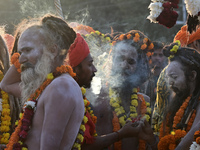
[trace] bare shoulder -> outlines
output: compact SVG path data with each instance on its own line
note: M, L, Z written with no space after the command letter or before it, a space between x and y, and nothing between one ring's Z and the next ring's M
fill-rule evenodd
M69 103L70 101L70 105L71 107L76 106L82 106L83 104L83 100L80 88L76 81L68 74L64 74L54 79L45 90L43 94L46 98L45 97L44 101L49 101L51 100L58 103ZM75 105L78 104L80 105ZM67 107L66 104L65 106Z
M146 102L150 102L150 97L143 93L138 92L138 94L142 95L144 98Z

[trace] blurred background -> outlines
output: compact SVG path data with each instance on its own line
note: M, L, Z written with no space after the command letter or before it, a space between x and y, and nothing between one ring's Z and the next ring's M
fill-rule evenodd
M131 30L139 30L143 32L153 41L161 41L167 44L173 41L173 38L177 32L186 22L186 15L185 5L182 0L180 0L179 4L179 8L175 10L179 13L178 21L176 25L169 29L159 24L150 23L150 20L146 19L150 12L148 8L151 1L149 0L61 0L61 4L63 12L64 17L67 22L76 22L93 27L94 29L99 31L103 33L111 33L111 26L115 32L127 32ZM54 0L0 0L0 25L5 25L7 33L13 34L16 25L22 20L26 18L33 17L37 17L43 14L48 13L56 13L56 9L54 4Z

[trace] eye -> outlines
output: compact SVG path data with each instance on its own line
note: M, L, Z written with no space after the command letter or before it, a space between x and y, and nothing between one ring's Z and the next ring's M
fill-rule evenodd
M177 79L178 76L176 75L172 75L170 76L174 79Z
M133 59L127 59L127 62L132 65L133 64L135 64L137 62Z

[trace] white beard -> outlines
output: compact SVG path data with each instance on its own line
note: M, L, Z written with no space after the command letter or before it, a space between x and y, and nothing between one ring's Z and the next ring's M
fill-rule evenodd
M21 105L23 106L24 104L28 99L41 85L45 80L47 75L51 72L51 65L53 61L53 56L52 54L48 52L44 52L41 58L36 64L34 68L29 68L21 72L21 81L20 85L21 89L21 98L22 96Z

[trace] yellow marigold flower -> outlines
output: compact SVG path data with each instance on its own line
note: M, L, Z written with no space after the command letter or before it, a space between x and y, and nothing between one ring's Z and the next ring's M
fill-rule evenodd
M84 100L84 105L87 105L87 100Z
M138 101L136 100L132 100L131 102L131 106L132 105L136 107L138 106Z
M130 106L130 112L136 112L136 107L134 106Z
M129 118L126 120L132 121L131 118Z
M19 118L21 118L23 114L21 112L19 115Z
M15 126L18 126L18 119L15 123Z
M106 34L101 34L102 37L106 36L104 35Z
M147 47L146 43L145 45L144 43L141 47L142 50L146 49Z
M86 89L82 87L81 90L83 95L85 95L86 91Z
M100 32L99 31L95 31L96 34L100 35Z
M98 136L96 132L93 136L96 137Z
M135 93L137 93L137 88L133 88L132 92L133 91Z
M29 150L25 147L22 147L22 150Z
M78 134L77 138L81 141L81 144L83 142L84 138L81 134Z
M2 121L1 124L3 126L9 126L11 124L10 121Z
M181 44L182 43L178 40L177 40L174 42L178 44L179 47Z
M174 58L174 55L171 55L167 58L170 59Z
M5 138L9 138L10 137L10 133L3 133L3 137Z
M9 126L1 126L0 129L1 132L8 132L10 130Z
M85 115L83 118L84 123L87 123L88 121L88 119Z
M111 106L117 108L121 106L117 103L113 103Z
M170 134L175 135L175 132L173 131L170 132L172 133Z
M54 79L54 77L52 73L50 73L47 75L47 79L52 80Z
M177 51L179 47L176 45L174 45L172 49L171 48L170 52L177 53Z
M8 100L9 97L7 93L4 92L2 95L3 102L4 100Z
M4 121L11 121L11 117L8 115L1 117L1 120Z
M2 111L2 115L10 115L10 109L3 109Z
M18 142L21 146L23 143L22 141L18 141Z
M73 147L78 148L82 146L78 143L74 143Z
M106 37L107 42L108 41L111 41L110 37Z
M131 94L131 99L138 99L138 98L137 94L133 94L132 96Z
M120 122L122 126L124 126L126 122L125 123L124 116L123 116L119 118L119 122Z
M148 102L146 102L146 106L149 107L150 105L150 103Z
M5 108L8 109L10 108L9 104L2 104L2 108L5 109Z
M86 128L85 129L85 125L81 124L80 129L85 132Z
M150 119L150 116L146 114L145 113L145 118L147 121L147 123Z
M151 108L147 108L147 113L151 114Z
M137 113L132 113L131 112L130 117L136 118L138 115Z

